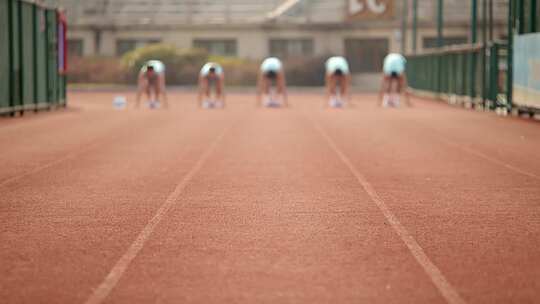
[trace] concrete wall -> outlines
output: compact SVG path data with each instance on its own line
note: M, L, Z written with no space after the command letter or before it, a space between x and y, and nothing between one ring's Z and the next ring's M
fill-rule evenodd
M45 0L51 3L61 4L67 8L72 37L84 38L84 54L116 55L117 39L127 39L158 40L185 48L191 47L194 39L236 39L238 56L253 59L259 59L268 56L268 43L270 39L281 38L313 38L315 55L344 53L344 38L388 38L391 52L401 52L401 33L403 4L402 0L384 1L394 4L394 14L388 18L363 18L351 20L347 17L347 0L308 0L302 1L276 19L267 19L266 16L285 0L236 0L202 1L183 0L167 1L156 0L140 1L124 0L104 1L62 0ZM450 36L468 37L470 25L470 0L450 0L445 2L445 35ZM417 45L420 51L425 37L436 37L436 0L419 0ZM495 23L497 24L496 37L505 31L507 0L494 0ZM412 51L411 33L412 13L412 1L407 1L409 7L407 16L408 26L405 36L406 42L406 52ZM99 34L91 34L92 29L100 29ZM482 9L479 5L479 17Z
M344 40L348 38L384 38L389 39L390 51L399 51L400 43L396 38L395 30L380 29L370 30L330 30L322 31L300 30L262 29L251 30L225 29L219 31L212 29L178 30L157 31L129 30L116 31L108 30L100 30L100 37L99 50L96 50L96 32L91 30L71 28L68 38L73 39L82 39L84 43L84 56L94 55L115 56L117 40L124 39L157 39L164 43L169 43L181 48L191 48L194 39L236 39L238 57L253 59L260 59L269 55L269 39L299 39L306 38L313 39L314 45L314 55L333 54L344 55Z
M192 47L193 39L235 39L237 43L237 51L239 57L251 59L260 59L268 56L269 48L269 40L278 38L291 39L309 38L314 40L314 55L334 54L339 55L344 54L344 40L348 38L385 38L389 40L389 47L391 52L401 52L401 38L400 31L392 28L356 29L330 29L324 30L264 28L242 29L216 29L212 28L190 29L146 30L101 30L98 38L95 31L86 29L78 29L71 27L68 38L82 39L84 43L84 56L93 55L115 56L117 40L122 39L139 39L144 40L155 39L184 48ZM435 27L423 27L418 29L417 42L418 49L422 50L423 39L427 37L436 37L437 32ZM444 36L454 36L469 37L469 30L467 26L458 26L444 29ZM409 31L407 38L407 52L412 51L412 36ZM495 30L495 37L499 37L505 33L502 25ZM99 39L99 50L95 50L97 41Z
M89 56L96 55L95 35L94 31L88 30L70 30L72 29L68 30L67 38L68 40L72 39L81 40L83 44L83 56Z

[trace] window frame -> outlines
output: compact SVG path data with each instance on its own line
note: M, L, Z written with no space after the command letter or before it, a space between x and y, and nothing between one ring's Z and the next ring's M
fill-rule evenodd
M273 57L277 57L281 59L285 59L299 57L311 57L315 55L315 43L314 38L310 37L280 38L270 38L268 41L268 54ZM299 45L299 49L295 50L293 48L298 48Z
M237 39L231 38L194 38L192 42L192 47L206 50L209 54L219 56L236 57L238 53L238 43ZM223 44L222 45L223 52L216 52L215 50L219 44Z
M67 41L67 52L68 56L73 57L83 57L84 55L84 39L80 38L68 38ZM74 44L78 44L77 45L76 49L79 51L74 51Z

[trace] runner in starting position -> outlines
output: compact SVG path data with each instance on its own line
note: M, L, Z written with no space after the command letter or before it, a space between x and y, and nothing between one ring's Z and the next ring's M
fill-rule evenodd
M285 76L282 63L278 58L272 57L265 59L261 65L258 81L257 102L258 106L262 104L267 107L273 107L288 106L288 100ZM275 88L272 87L275 83Z
M145 93L148 99L148 104L150 108L157 108L160 104L160 97L163 97L164 107L168 107L166 91L165 72L165 65L161 61L155 60L149 60L140 70L138 78L138 89L136 99L136 107L139 107L141 95Z
M385 57L383 67L383 75L379 95L379 104L385 107L393 106L397 108L400 104L400 97L403 95L408 106L412 106L407 91L407 79L405 73L406 60L402 55L395 53L391 53Z
M210 62L204 65L200 71L198 85L199 83L199 89L198 102L201 107L206 108L222 108L225 106L224 87L224 73L222 68L219 64ZM215 99L212 99L212 88L215 88Z
M341 107L350 103L350 85L351 79L348 62L344 57L335 56L330 58L326 61L326 75L325 79L327 91L327 96L328 104L332 107Z

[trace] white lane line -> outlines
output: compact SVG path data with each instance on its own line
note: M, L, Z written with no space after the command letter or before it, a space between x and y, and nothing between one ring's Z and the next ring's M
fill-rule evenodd
M452 141L447 138L441 134L439 135L443 137L438 137L437 139L450 146L452 146L465 152L485 160L497 165L501 166L509 170L529 177L540 180L540 176L530 172L528 172L512 165L496 158L492 157L477 150Z
M398 220L365 177L357 170L347 156L342 152L331 138L315 120L309 118L317 130L331 148L354 176L383 214L388 222L408 248L411 253L424 270L446 301L451 304L464 304L466 303L455 289L447 280L440 270L429 258L415 239Z
M88 143L84 143L84 147L55 160L38 166L26 172L16 175L12 176L0 181L0 187L2 187L19 180L23 178L40 172L60 164L71 159L73 159L92 150L97 147L101 146L105 143L109 141L114 141L119 138L118 136L114 137L104 138L99 138L102 137L98 135L94 139ZM130 119L126 119L116 125L112 126L114 128L118 126L122 127L124 122L126 122Z
M23 178L40 172L49 168L53 167L66 161L77 157L95 148L103 143L105 141L101 140L96 142L88 144L83 148L68 154L51 162L38 166L28 171L21 174L10 177L1 181L0 182L0 188L14 182Z
M178 199L187 185L203 166L206 161L231 127L229 127L222 132L212 143L186 175L182 179L177 185L174 190L160 207L154 216L146 225L128 249L116 263L98 287L94 291L90 297L85 302L85 304L99 304L103 302L114 288L133 260L144 246L156 227L172 207Z
M509 170L526 176L531 178L540 180L540 176L534 173L529 172L496 158L472 148L467 147L452 140L447 136L439 131L433 129L431 125L423 123L424 129L427 129L436 136L433 138L447 145L458 149L482 159L492 163L503 167Z
M97 147L110 140L111 138L102 139L98 134L94 139L89 142L84 144L83 148L79 149L53 161L40 165L28 171L5 179L0 182L0 187L2 187L19 180L25 177L35 174L47 169L55 166L71 159L73 159ZM113 126L113 128L120 125L120 124L128 121L127 119ZM114 137L116 138L112 138L113 142L118 137Z

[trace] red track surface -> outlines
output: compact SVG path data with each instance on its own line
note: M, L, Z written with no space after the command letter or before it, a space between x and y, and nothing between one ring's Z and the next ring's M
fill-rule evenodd
M377 109L373 96L357 94L355 109L320 109L321 96L310 94L292 94L290 109L256 109L250 95L230 95L227 110L201 110L195 107L195 95L173 94L171 110L111 110L112 93L70 94L71 109L19 119L0 120L0 225L0 297L2 303L531 303L540 301L540 124L454 108L436 103L417 100L415 109Z

